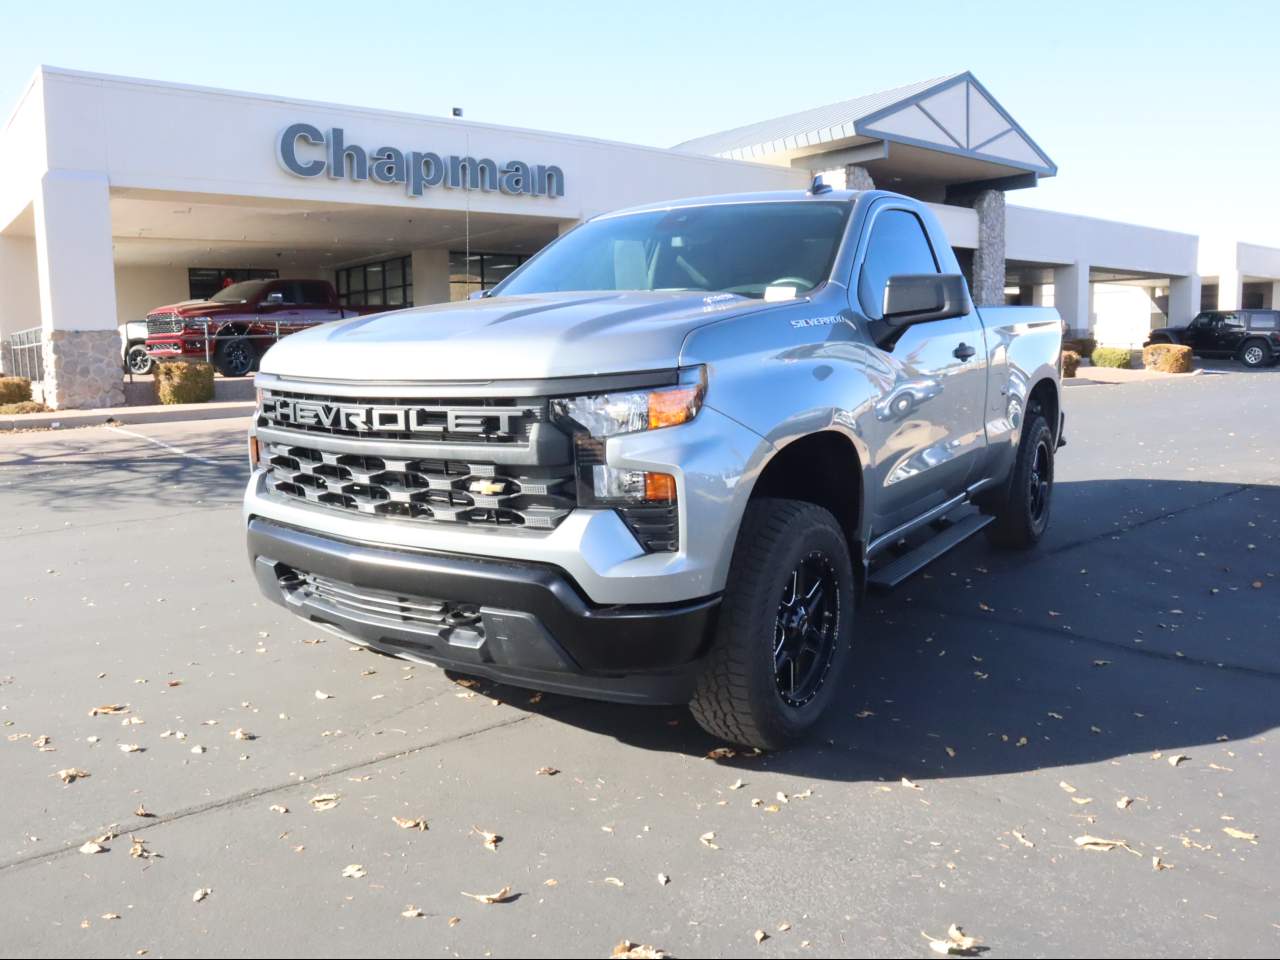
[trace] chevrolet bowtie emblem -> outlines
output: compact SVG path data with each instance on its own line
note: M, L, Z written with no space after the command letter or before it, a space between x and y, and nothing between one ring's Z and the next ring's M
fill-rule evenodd
M472 481L469 486L469 491L474 494L486 495L486 496L502 494L506 489L506 482L502 480L483 479Z

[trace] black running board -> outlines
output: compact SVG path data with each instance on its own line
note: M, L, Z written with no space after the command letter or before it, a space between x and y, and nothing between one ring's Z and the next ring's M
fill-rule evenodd
M948 526L915 549L882 566L872 570L868 579L868 587L880 591L891 590L959 544L984 528L995 519L991 516L974 513Z

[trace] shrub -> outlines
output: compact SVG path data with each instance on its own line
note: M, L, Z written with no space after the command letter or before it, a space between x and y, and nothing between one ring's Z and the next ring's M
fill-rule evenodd
M156 367L154 383L157 401L162 404L202 403L212 401L214 394L214 368L210 364L202 362L173 361L159 363Z
M1064 350L1062 354L1062 374L1064 378L1068 378L1076 376L1077 369L1081 360L1080 354L1072 350Z
M16 377L0 377L0 404L13 404L31 400L31 382L28 378Z
M49 410L44 404L28 400L17 402L0 404L0 415L10 415L49 412Z
M1080 356L1091 356L1097 347L1097 339L1085 337L1086 338L1070 338L1064 339L1063 344L1064 348L1076 353Z
M1193 366L1193 357L1191 348L1184 345L1165 343L1156 343L1145 347L1142 354L1143 366L1148 369L1169 373L1185 373L1191 371Z
M1099 347L1094 350L1091 355L1091 361L1094 366L1127 369L1131 367L1131 351L1125 348Z

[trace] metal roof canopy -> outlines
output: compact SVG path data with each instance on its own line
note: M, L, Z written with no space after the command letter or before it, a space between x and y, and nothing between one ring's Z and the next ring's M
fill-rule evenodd
M856 163L866 168L880 187L949 198L986 187L1005 189L1033 186L1039 177L1056 175L1057 167L970 72L965 71L741 127L678 144L674 149L723 157L820 170Z

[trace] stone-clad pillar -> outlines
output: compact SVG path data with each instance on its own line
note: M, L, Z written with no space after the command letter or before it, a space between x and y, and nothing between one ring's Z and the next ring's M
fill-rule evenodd
M875 186L873 179L865 167L855 164L846 164L845 169L845 188L851 190L874 190Z
M124 405L121 340L118 332L108 180L104 175L69 171L49 171L42 179L34 201L36 261L43 335L44 401L53 408L89 408Z
M983 190L974 198L973 207L978 216L978 245L973 258L973 288L971 292L977 306L1003 305L1006 273L1005 256L1005 197L1001 190Z

